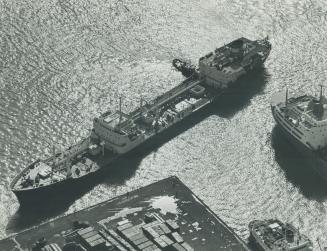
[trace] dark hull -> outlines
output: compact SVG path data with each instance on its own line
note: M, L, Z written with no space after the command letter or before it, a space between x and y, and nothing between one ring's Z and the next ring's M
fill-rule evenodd
M13 191L21 205L25 205L28 206L32 204L36 201L59 201L62 196L69 196L68 193L73 193L72 188L73 185L75 190L78 186L82 186L85 180L90 178L95 174L90 174L85 176L78 179L67 179L53 184L48 186L40 187L34 189L24 190L15 190Z
M52 200L54 199L59 200L64 197L69 197L80 190L84 190L86 184L92 183L92 180L99 180L96 178L106 175L111 171L120 172L119 168L126 168L126 164L122 164L123 160L133 161L137 160L153 150L159 144L172 138L181 132L181 126L186 119L193 119L195 114L201 113L201 111L211 103L215 101L214 97L213 100L169 127L165 130L156 134L128 152L123 154L117 155L113 158L110 154L107 158L103 158L100 162L96 161L100 167L98 171L91 173L79 178L73 179L68 179L46 186L25 190L12 190L16 196L21 205L29 205L34 202L39 201ZM217 99L223 92L217 92Z
M280 125L276 119L275 120L279 128L282 133L287 139L296 149L298 152L302 154L302 157L305 157L306 160L312 169L314 171L322 178L326 181L327 181L327 161L320 156L317 151L312 151L301 142L294 137L285 129Z
M254 220L249 223L249 226L250 234L248 239L249 243L249 247L252 249L250 250L265 251L265 248L261 245L260 240L259 242L253 234L253 224L260 221ZM267 248L266 250L268 250Z
M265 249L263 248L252 234L253 233L250 233L249 240L249 247L252 249L250 250L262 251L266 251L270 249Z
M109 167L116 161L124 155L114 155L105 155L105 157L102 157L98 164L101 167L100 170L88 174L75 179L71 178L58 182L52 184L47 186L43 186L31 189L23 190L25 189L19 190L11 189L16 196L21 205L25 205L30 206L33 202L42 201L60 201L69 197L73 197L90 186L89 181L96 178L100 176L101 178L101 173L105 171ZM14 180L11 186L13 187L15 180ZM16 179L20 177L18 175Z

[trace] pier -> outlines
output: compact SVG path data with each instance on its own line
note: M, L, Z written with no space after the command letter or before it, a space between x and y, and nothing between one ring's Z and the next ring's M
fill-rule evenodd
M125 221L132 225L142 225L149 214L155 215L157 219L164 223L175 222L175 227L178 231L179 244L171 244L168 249L156 247L151 250L206 250L210 251L215 250L249 250L247 246L235 232L229 227L215 214L185 185L176 177L170 177L160 181L111 199L74 213L33 227L29 229L9 237L0 241L0 250L31 250L33 245L40 239L46 240L47 245L54 245L61 250L67 241L68 236L81 230L75 227L77 222L81 222L89 227L101 233L109 233L111 241L116 243L120 242L121 250L146 250L144 249L131 248L131 244L126 241L119 232L119 224ZM178 245L185 249L176 249ZM169 241L169 239L162 237L163 240Z

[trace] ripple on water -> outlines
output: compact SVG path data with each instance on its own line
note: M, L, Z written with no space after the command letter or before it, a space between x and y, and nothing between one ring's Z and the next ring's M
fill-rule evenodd
M327 246L327 240L324 234L327 230L326 211L326 190L322 182L316 182L317 177L309 174L310 167L303 165L302 169L292 160L297 153L281 150L283 144L270 142L275 138L274 123L270 113L269 100L274 92L284 90L287 85L292 91L315 92L317 85L323 83L327 77L326 60L326 7L322 0L305 1L291 0L281 1L251 0L246 2L237 0L219 1L212 0L204 1L123 1L113 0L102 2L81 0L62 4L51 1L0 2L1 13L0 40L0 153L1 157L0 198L0 237L6 236L6 227L9 221L14 221L24 226L20 211L15 214L18 206L13 194L8 190L9 182L22 168L36 158L50 154L53 144L60 148L65 148L87 134L92 125L92 118L109 109L114 110L118 108L118 97L123 96L123 109L126 113L138 105L141 96L148 100L172 87L183 78L171 68L170 60L175 57L190 58L195 64L199 57L216 47L240 36L257 38L269 35L273 48L264 73L249 81L253 84L218 105L207 108L189 119L174 132L169 133L145 153L139 153L122 163L95 184L91 184L74 200L65 205L57 215L44 214L44 218L50 218L80 209L171 175L176 175L184 182L229 225L244 238L248 236L247 225L251 219L275 217L291 222L298 227L314 241L319 237L322 245Z

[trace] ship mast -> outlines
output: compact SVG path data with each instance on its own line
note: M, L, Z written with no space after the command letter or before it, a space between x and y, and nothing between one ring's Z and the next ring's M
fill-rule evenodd
M69 157L71 156L67 156L66 163L65 162L66 168L66 177L70 177L72 174L71 169L71 165L70 158Z
M142 114L143 110L143 98L141 95L140 104L140 114Z
M119 100L119 125L121 123L122 115L121 109L122 103L122 97L120 97Z
M323 85L322 84L318 86L320 86L320 95L319 102L322 103L323 89Z
M284 112L285 116L288 109L288 88L286 88L285 99L285 114Z

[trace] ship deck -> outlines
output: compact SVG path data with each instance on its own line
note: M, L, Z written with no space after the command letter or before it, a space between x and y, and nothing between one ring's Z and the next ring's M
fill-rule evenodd
M43 237L50 243L57 243L62 248L65 242L65 235L73 229L73 223L76 221L87 221L90 226L97 230L105 228L116 230L118 222L126 219L135 224L139 224L145 218L145 214L155 213L165 220L174 220L180 228L179 232L184 241L195 250L249 250L243 241L188 188L176 177L170 177L136 190L74 213L34 227L9 237L0 241L0 250L31 250L33 243ZM125 250L134 250L130 249L125 247Z
M181 83L170 90L157 97L153 100L143 106L142 109L146 110L148 112L152 111L177 98L192 88L197 85L202 84L202 80L195 78L191 77L187 79L181 82ZM129 114L129 118L134 118L140 116L140 108L139 108Z

